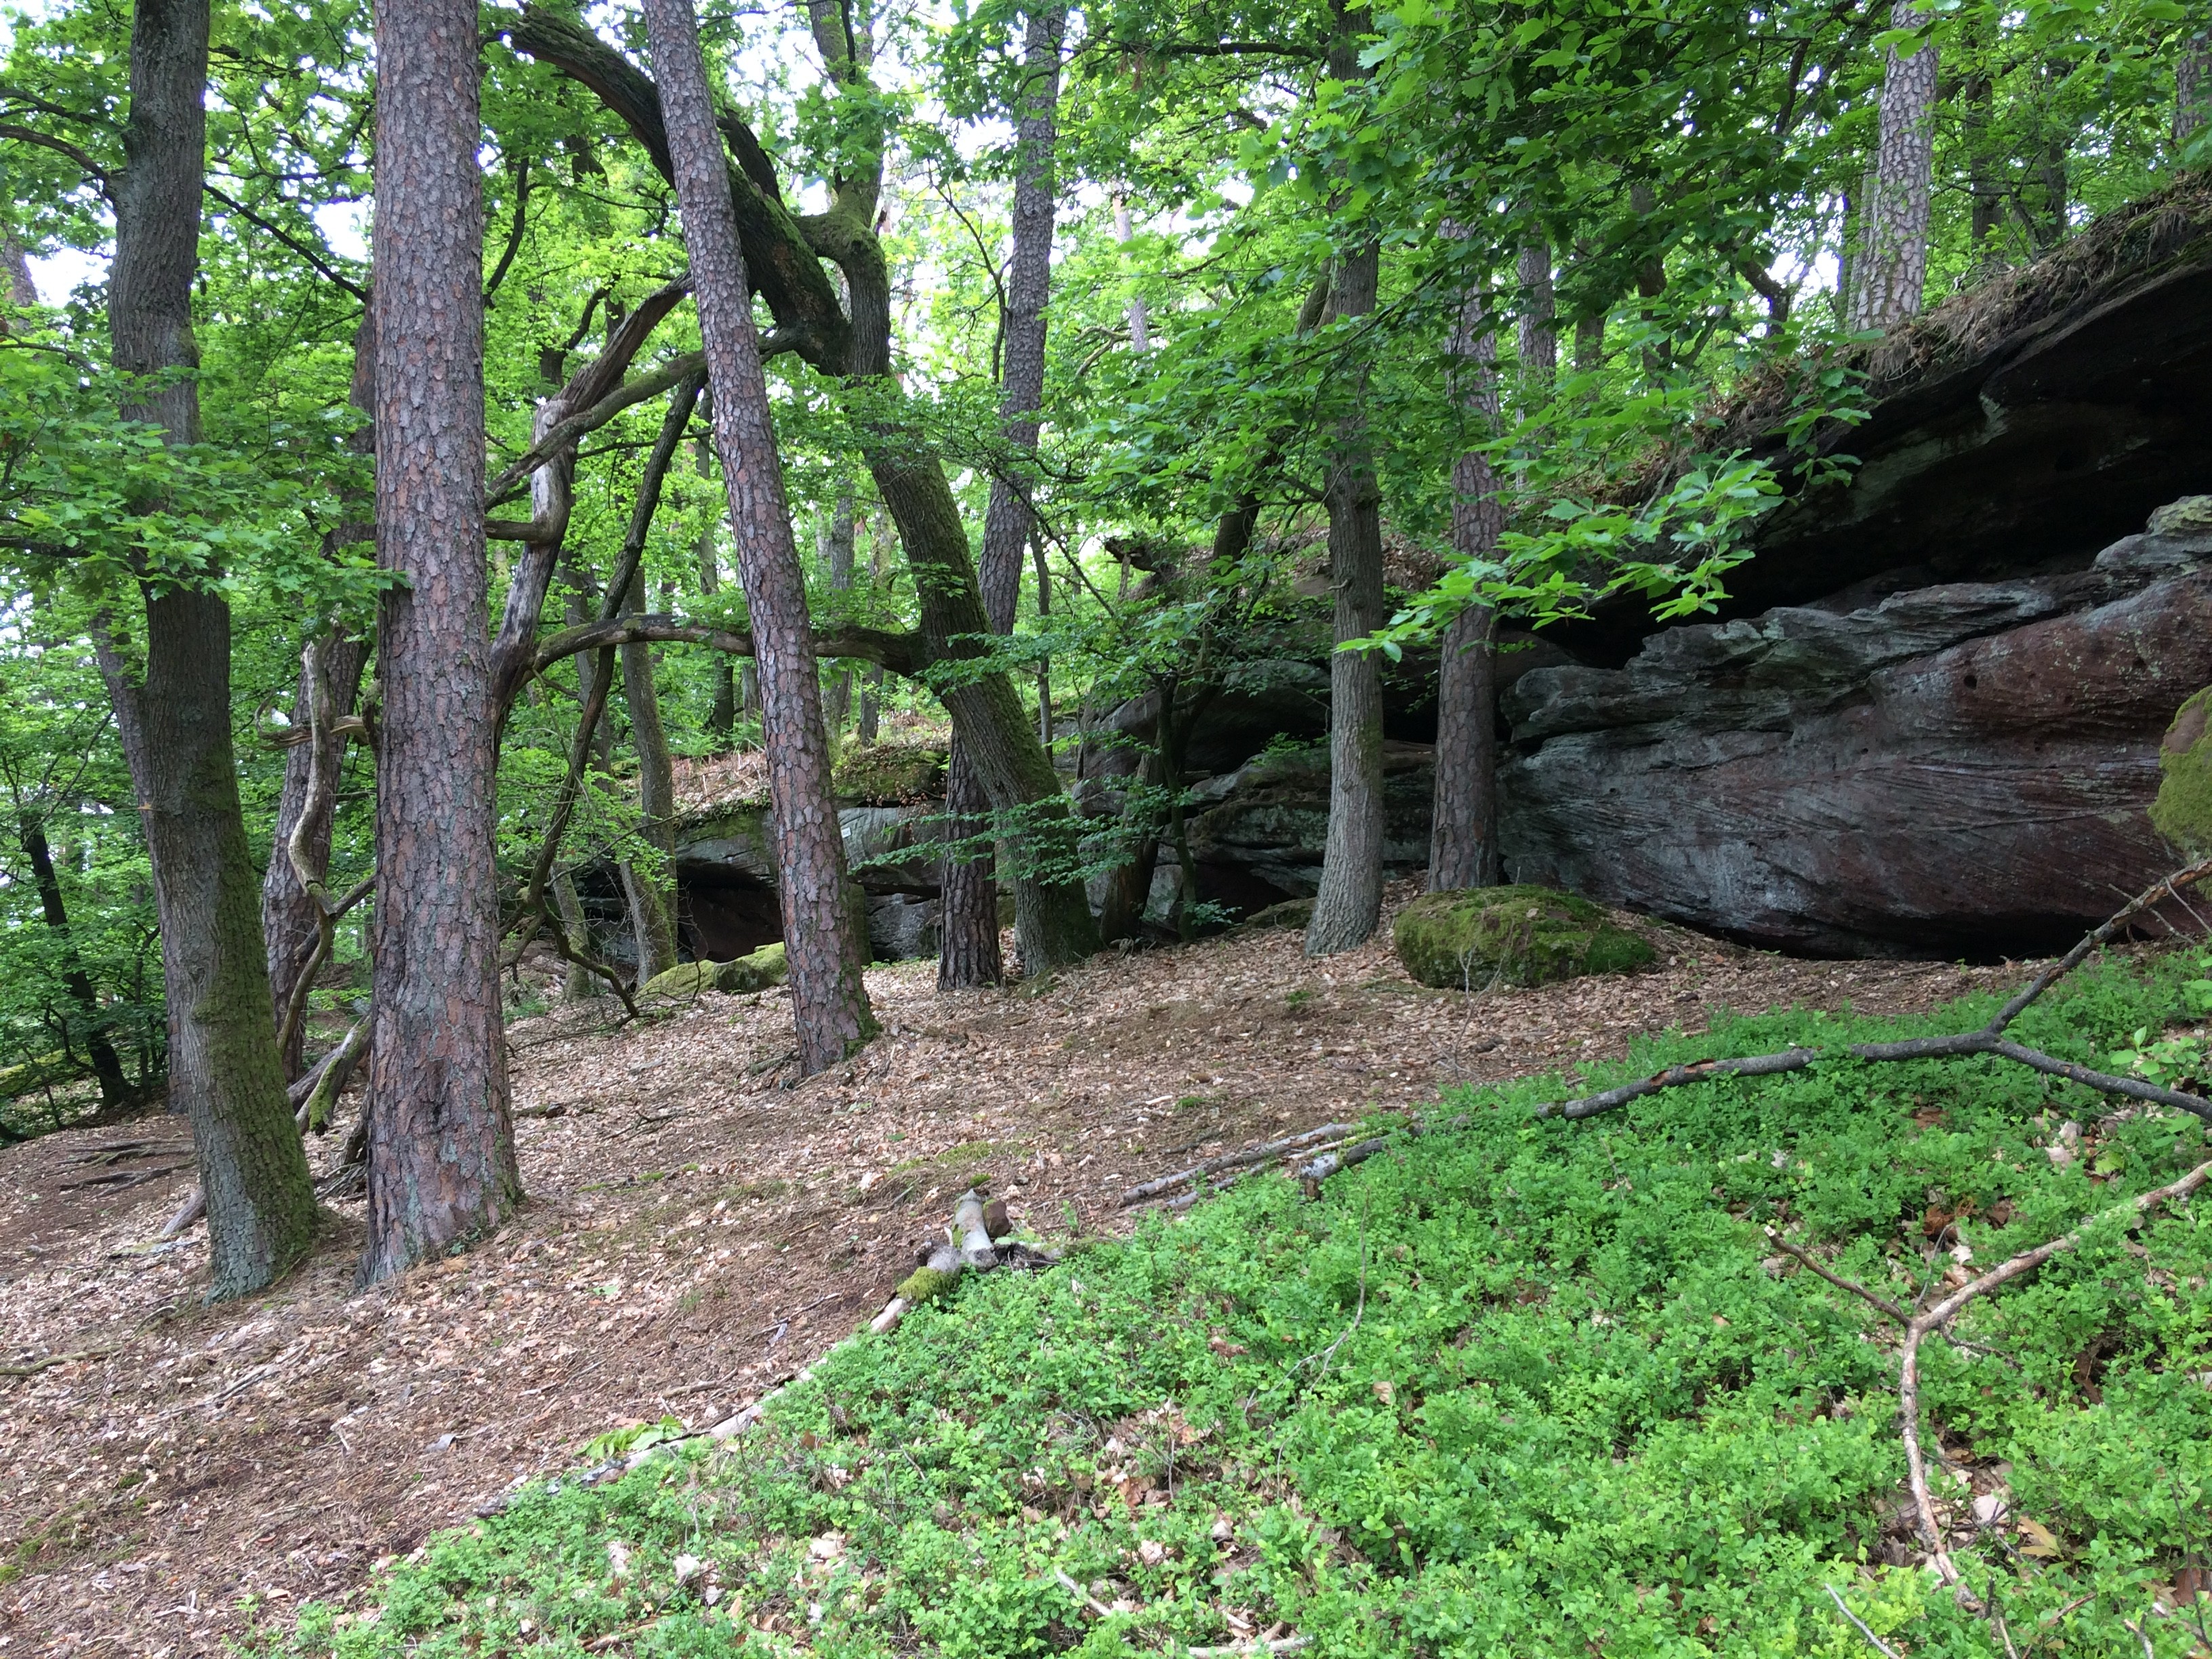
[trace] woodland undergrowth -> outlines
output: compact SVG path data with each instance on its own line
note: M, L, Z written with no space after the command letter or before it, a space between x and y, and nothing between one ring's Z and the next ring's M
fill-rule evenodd
M2208 1156L2204 1127L1980 1057L1880 1066L1840 1061L1771 1079L1724 1079L1658 1095L1579 1126L1532 1117L1563 1080L1539 1077L1447 1097L1468 1127L1405 1143L1329 1181L1316 1200L1267 1173L1121 1240L1075 1245L1051 1272L971 1278L953 1298L836 1349L735 1440L684 1442L614 1480L533 1485L500 1514L436 1539L343 1604L311 1606L252 1644L264 1656L720 1655L1106 1656L1261 1644L1331 1656L1990 1655L2203 1652L2192 1595L2212 1559L2212 1214L2183 1202L2093 1229L2077 1247L1975 1302L1921 1352L1922 1431L1951 1554L1972 1594L1966 1606L1931 1571L1915 1530L1899 1431L1896 1324L1775 1247L1767 1229L1841 1277L1909 1308L2179 1175ZM2186 1018L2194 952L2094 965L2021 1017L2021 1040L2092 1065ZM1978 997L1910 1021L1779 1012L1644 1042L1620 1076L1712 1055L1950 1032L1989 1018L1996 1000Z

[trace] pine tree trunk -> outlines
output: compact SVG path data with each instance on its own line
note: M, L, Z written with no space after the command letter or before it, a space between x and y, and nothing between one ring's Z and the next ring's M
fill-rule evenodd
M1055 220L1054 154L1066 7L1048 1L1029 16L1024 46L1024 102L1017 130L1018 161L1012 212L1012 249L1006 281L1000 407L1000 434L1015 457L1035 452L1044 384L1051 254ZM997 980L998 885L981 860L963 867L944 892L939 982L945 989ZM993 633L1011 634L1018 606L1023 556L1034 520L1027 496L1030 480L994 477L989 493L979 572L983 604ZM1025 971L1038 972L1051 956L1048 923L1036 911L1055 895L1018 865L1013 874L1018 950ZM988 956L972 945L988 933L992 943ZM963 745L956 738L960 767L971 765ZM992 981L970 981L963 974L989 971ZM968 907L957 919L954 905Z
M725 480L757 654L785 939L803 1073L812 1074L842 1060L877 1030L862 979L866 953L846 894L847 875L803 577L792 535L743 257L690 0L647 0L645 10L713 392L713 433Z
M477 17L466 0L386 0L378 8L374 303L377 318L376 518L379 563L407 580L383 599L378 647L383 708L378 764L374 1000L368 1088L368 1238L360 1278L374 1283L495 1228L520 1197L511 1127L497 963L499 930L495 854L495 690L487 623L488 574L482 503L484 467Z
M169 1036L170 1100L190 1121L209 1214L212 1299L259 1290L308 1249L314 1212L305 1156L286 1101L231 732L229 610L218 592L148 587L143 685L135 684L112 642L102 637L99 650L145 825L161 930ZM125 168L114 188L116 239L107 295L115 367L125 376L167 376L167 385L134 386L122 414L159 425L173 443L200 439L191 306L201 222L210 15L207 0L139 0L133 11Z
M1870 191L1862 206L1864 241L1854 267L1850 320L1855 329L1887 329L1921 310L1925 282L1931 190L1935 103L1938 88L1937 52L1931 41L1907 59L1893 48L1887 53L1880 108L1880 140ZM1893 0L1891 27L1908 29L1924 21L1913 0Z
M1494 885L1501 879L1497 835L1494 616L1489 606L1474 605L1457 617L1442 640L1431 843L1426 889L1435 891ZM1495 431L1500 411L1493 335L1487 325L1484 300L1479 292L1467 297L1448 349L1453 361L1452 388L1479 436ZM1504 519L1495 475L1486 455L1470 450L1458 457L1452 470L1454 552L1463 561L1486 560L1494 556Z
M59 945L62 983L78 1009L79 1019L72 1022L98 1084L103 1109L118 1109L129 1102L132 1093L108 1034L95 988L77 950L43 823L33 811L22 810L18 814L19 844L31 867L45 921Z

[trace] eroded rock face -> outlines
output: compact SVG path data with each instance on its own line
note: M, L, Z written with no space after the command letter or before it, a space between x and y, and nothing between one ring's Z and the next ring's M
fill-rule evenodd
M1623 670L1553 667L1528 673L1504 699L1517 754L1504 766L1502 844L1512 878L1579 892L1765 945L1819 954L1992 955L2042 951L2067 943L2175 860L2146 814L2160 783L2159 743L2180 702L2212 679L2212 527L2188 514L2160 514L2156 532L2124 538L2072 573L1838 595L1832 601L1655 635Z

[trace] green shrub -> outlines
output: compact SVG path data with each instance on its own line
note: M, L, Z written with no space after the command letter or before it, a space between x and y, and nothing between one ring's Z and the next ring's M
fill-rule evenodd
M728 1448L687 1445L605 1486L532 1486L501 1516L443 1535L343 1611L316 1607L260 1644L293 1656L576 1655L618 1632L638 1656L727 1654L737 1642L840 1656L1158 1653L1285 1624L1333 1656L1853 1656L1870 1650L1828 1599L1832 1583L1879 1635L1916 1656L2002 1655L1992 1626L1960 1608L1920 1566L1892 1566L1903 1486L1893 1330L1869 1307L1775 1255L1762 1230L1779 1226L1846 1275L1910 1304L1953 1265L1928 1221L1953 1216L1982 1269L2202 1160L2207 1136L2194 1119L2111 1103L1989 1057L1869 1066L1840 1057L1772 1079L1726 1079L1656 1095L1579 1126L1531 1117L1566 1086L1554 1076L1453 1094L1455 1121L1335 1177L1315 1201L1273 1173L1040 1273L972 1275L889 1334L838 1347ZM2212 1546L2212 1206L2100 1235L1970 1308L1923 1356L1928 1441L1984 1486L2002 1482L2016 1515L1956 1552L1970 1582L2048 1655L2140 1652L2123 1620L2142 1623L2166 1659L2191 1650L2174 1622L2145 1619L2153 1592ZM2188 957L2090 969L2020 1021L2021 1039L2086 1062L2180 1010ZM1995 999L1977 996L1929 1018L1888 1021L1783 1012L1636 1044L1618 1077L1700 1057L1958 1030L1988 1018ZM711 1573L679 1589L673 1563L689 1552Z

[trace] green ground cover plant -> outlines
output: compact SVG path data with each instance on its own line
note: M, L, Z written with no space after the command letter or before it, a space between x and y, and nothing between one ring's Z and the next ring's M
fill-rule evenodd
M1000 1659L1073 1651L1091 1659L1301 1635L1326 1656L1867 1655L1835 1596L1899 1655L2192 1654L2203 1635L2181 1594L2212 1560L2212 1227L2201 1204L2105 1226L2036 1273L1976 1301L1923 1354L1923 1431L1960 1565L1984 1611L1961 1608L1920 1561L1905 1492L1893 1324L1774 1249L1768 1227L1839 1273L1908 1306L2178 1176L2208 1156L2204 1127L1978 1057L1875 1066L1842 1060L1766 1080L1729 1079L1668 1091L1585 1125L1534 1121L1530 1108L1565 1091L1557 1076L1455 1093L1464 1127L1406 1140L1307 1195L1269 1173L1120 1241L1076 1247L1050 1272L972 1279L893 1331L840 1346L735 1441L682 1443L616 1480L528 1486L499 1515L439 1537L346 1604L314 1606L253 1647L289 1659L627 1652L661 1658L746 1652ZM2019 1021L2020 1040L2088 1064L2189 1014L2192 953L2107 960L2063 984ZM1994 1012L1984 996L1909 1021L1779 1012L1651 1039L1597 1083L1700 1057L1959 1030Z

